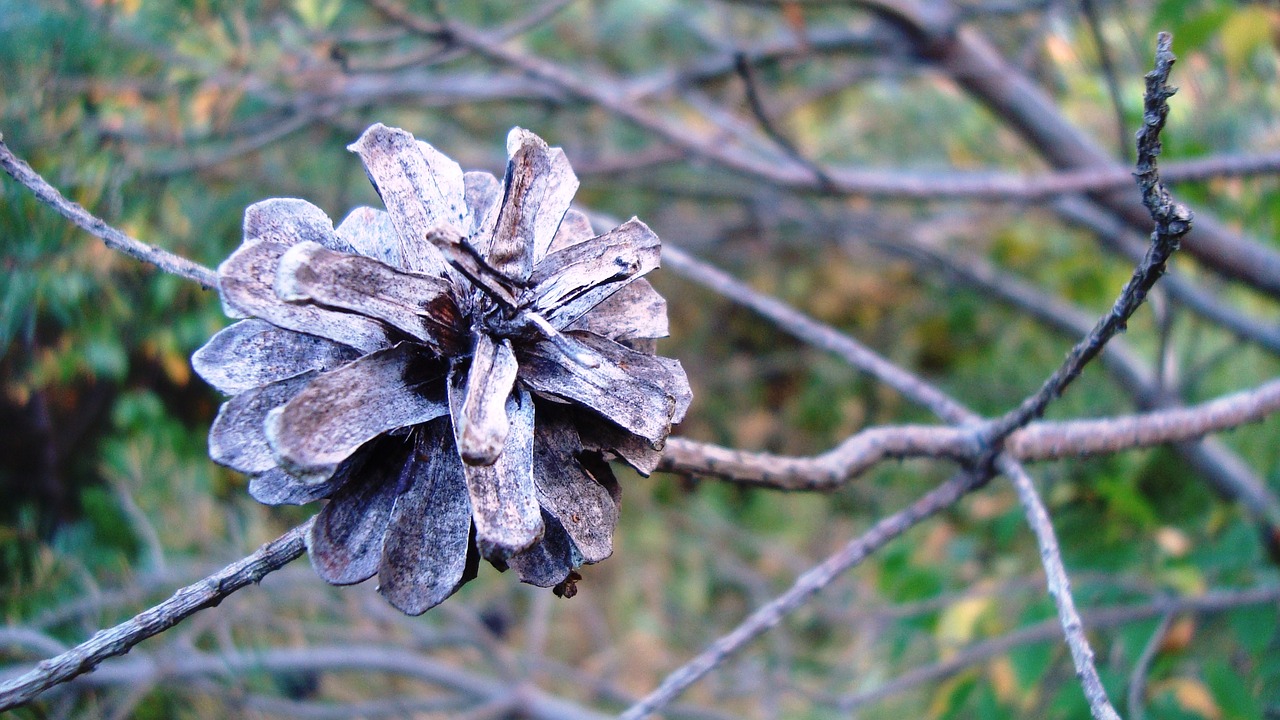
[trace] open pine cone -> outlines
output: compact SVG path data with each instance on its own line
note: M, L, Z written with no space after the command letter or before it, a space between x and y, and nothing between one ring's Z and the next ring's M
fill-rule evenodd
M228 396L209 434L213 460L251 475L250 494L266 504L302 504L328 497L309 536L310 557L319 576L334 584L358 583L378 574L380 592L401 611L417 615L443 601L474 575L480 556L538 586L560 586L580 564L598 562L611 554L619 491L607 460L619 458L646 475L654 469L672 425L682 419L692 397L680 362L655 355L653 339L667 335L666 302L642 276L659 265L660 240L636 218L598 237L585 216L568 208L579 183L562 151L519 127L508 138L509 165L503 182L485 172L469 172L407 132L378 124L349 148L359 154L387 209L357 208L335 229L323 211L300 199L270 199L247 208L243 245L218 268L219 288L227 314L244 319L218 333L192 357L196 372Z

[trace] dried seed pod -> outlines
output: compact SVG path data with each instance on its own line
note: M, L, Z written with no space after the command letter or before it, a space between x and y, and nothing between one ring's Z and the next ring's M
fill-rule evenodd
M312 563L326 582L349 585L378 575L380 593L402 611L416 615L440 603L474 575L477 557L516 571L521 580L573 596L579 566L609 557L618 516L618 486L604 458L622 459L646 474L652 471L673 423L680 422L692 397L681 364L646 351L668 331L665 301L642 276L659 266L660 240L636 218L597 237L585 216L568 208L579 183L563 152L519 127L508 136L509 165L502 182L487 173L467 171L406 131L372 125L350 149L358 154L387 209L356 208L335 228L321 210L300 199L272 199L255 204L246 211L244 245L219 267L219 286L227 313L246 318L219 333L192 358L198 374L231 397L210 432L214 460L251 474L250 494L267 504L300 504L328 498L308 538Z

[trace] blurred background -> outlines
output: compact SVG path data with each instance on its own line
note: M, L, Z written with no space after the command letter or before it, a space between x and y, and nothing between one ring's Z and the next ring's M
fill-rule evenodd
M581 179L579 206L622 219L637 214L664 239L857 338L986 414L1003 412L1039 386L1078 336L1030 309L1037 302L1089 319L1107 308L1134 264L1119 248L1143 233L1087 217L1090 204L1064 192L1021 197L1007 188L1066 165L1001 107L979 97L935 43L957 27L984 39L1011 72L1052 98L1058 114L1126 172L1157 30L1172 30L1179 55L1164 160L1220 159L1229 168L1176 183L1176 197L1275 253L1280 215L1280 13L1274 4L1208 0L922 3L915 26L879 3L769 0L568 0L390 5L320 1L0 0L0 130L6 143L69 197L133 236L214 267L239 244L243 208L264 197L305 197L337 220L355 205L381 205L347 145L373 121L406 128L469 168L502 173L507 129L518 124L563 147ZM16 714L20 717L580 717L617 711L877 519L906 505L952 472L945 462L889 462L833 494L782 493L661 474L645 479L618 467L625 495L614 557L584 569L577 596L566 601L491 570L423 618L402 618L365 585L330 589L301 561ZM0 670L25 666L147 607L306 519L316 508L265 508L246 496L245 478L208 461L205 435L222 399L190 371L189 354L226 323L215 294L110 251L6 178L0 184L0 593ZM707 678L667 711L670 718L1083 718L1088 712L1044 589L1037 549L1011 487L1000 480L887 547ZM1258 513L1220 497L1186 454L1163 448L1035 465L1112 699L1151 718L1280 718L1279 575L1258 532ZM672 335L659 350L684 362L696 399L677 435L747 449L813 455L867 425L933 421L924 410L750 312L668 270L650 277L670 303ZM1186 256L1174 263L1187 287L1261 332L1235 331L1162 291L1135 317L1124 340L1150 383L1188 403L1258 384L1280 370L1276 294ZM1144 407L1141 389L1096 365L1049 411L1052 418L1105 416ZM1217 458L1280 493L1280 428L1274 419L1223 435ZM1210 612L1166 612L1160 599L1221 598ZM950 180L971 190L938 192Z

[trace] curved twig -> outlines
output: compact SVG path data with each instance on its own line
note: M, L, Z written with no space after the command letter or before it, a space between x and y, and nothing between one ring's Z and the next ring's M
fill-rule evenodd
M669 438L659 469L689 476L714 477L738 483L781 490L827 491L840 487L884 460L904 458L943 458L969 463L979 459L983 450L978 438L984 426L964 428L935 425L905 425L868 428L850 437L831 450L818 455L802 457L738 450L682 438ZM1196 439L1258 421L1280 411L1280 378L1248 390L1226 395L1201 404L1107 418L1033 423L1013 433L1004 443L1005 453L1020 461L1043 461L1110 453Z
M164 271L196 282L206 289L216 288L217 279L214 271L197 263L160 248L142 242L120 231L90 213L77 203L69 200L47 182L24 161L11 151L0 134L0 166L12 177L33 192L38 199L78 226L99 238L109 247L151 264Z
M604 716L567 700L563 700L530 686L481 675L408 650L375 645L350 644L340 645L264 649L252 652L188 653L159 661L152 657L133 658L109 664L99 673L84 679L86 684L101 685L131 684L169 679L190 679L206 676L226 676L265 670L279 672L339 671L345 670L384 673L411 678L452 691L461 696L483 704L519 702L529 717L541 720L603 720Z
M259 582L267 575L301 556L306 550L305 539L313 520L308 520L248 556L197 582L180 589L167 600L112 628L100 631L87 641L63 653L42 662L26 673L0 685L0 711L11 709L27 702L49 688L91 671L105 659L125 653L140 642L174 626L184 619L204 608L215 606L231 594L250 584Z
M1144 720L1145 716L1144 706L1148 673L1175 618L1174 612L1166 612L1148 640L1134 666L1130 675L1127 693L1127 709L1130 720Z
M1067 335L1084 336L1090 331L1094 321L1084 312L1067 303L1042 294L1018 278L996 270L982 262L948 257L908 237L895 244L875 242L876 246L942 268L947 274L973 286L985 294L1028 314L1050 328ZM1174 443L1174 449L1218 495L1232 502L1239 502L1259 521L1273 526L1280 521L1280 503L1257 475L1230 449L1215 439L1190 440L1201 435L1193 432L1186 437L1167 436L1167 441ZM1098 359L1113 377L1116 385L1132 397L1138 408L1145 410L1173 410L1181 404L1177 395L1162 386L1143 359L1125 343L1113 339ZM1175 273L1167 273L1160 281L1168 291L1180 277ZM1026 459L1048 459L1054 455L1032 457L1014 452L1014 456ZM1079 435L1074 435L1070 443L1089 442ZM1125 441L1120 440L1112 449L1124 449ZM1100 442L1109 432L1103 431L1095 436ZM1177 422L1188 420L1185 416L1178 416Z
M1049 404L1060 395L1115 334L1124 330L1128 320L1144 301L1148 292L1162 275L1169 259L1178 248L1181 240L1191 229L1193 214L1183 205L1174 201L1158 175L1157 161L1161 148L1159 137L1169 111L1167 100L1177 91L1166 83L1175 58L1171 48L1172 37L1167 33L1159 33L1155 69L1148 75L1143 128L1138 132L1138 159L1136 176L1146 204L1155 223L1150 247L1111 309L1095 326L1086 337L1071 350L1066 361L1045 382L1038 391L997 421L989 438L991 442L998 443L1018 428L1041 416Z
M1119 715L1111 704L1094 663L1093 652L1084 633L1083 623L1077 610L1052 524L1031 478L1018 464L1003 456L997 462L999 469L1013 483L1040 550L1041 563L1045 570L1048 590L1057 607L1063 633L1071 654L1077 675L1095 720L1120 720Z
M870 555L918 523L949 507L970 491L984 482L986 477L965 472L956 475L906 508L877 522L871 529L799 577L789 590L758 609L729 633L722 636L702 652L667 676L656 689L621 715L619 720L639 720L663 707L728 657L776 625L787 615L845 571L859 564Z
M989 106L1059 169L1115 170L1118 166L1099 146L1064 119L1051 99L1033 81L1014 68L976 31L956 27L957 17L950 3L922 3L906 0L864 0L856 4L890 20L916 40L920 51L948 74L975 99ZM486 58L546 82L575 97L591 103L675 145L739 173L785 185L823 189L808 167L794 163L781 166L679 127L669 119L631 102L616 79L600 76L586 80L558 64L505 47L487 35L456 21L443 24L422 19L395 0L366 0L379 14L415 33L434 38L444 31L452 40ZM1280 255L1259 243L1236 236L1206 215L1189 241L1188 250L1207 267L1280 297ZM1134 226L1148 227L1149 219L1142 205L1126 194L1094 193L1093 197ZM830 170L831 181L839 188L841 174Z

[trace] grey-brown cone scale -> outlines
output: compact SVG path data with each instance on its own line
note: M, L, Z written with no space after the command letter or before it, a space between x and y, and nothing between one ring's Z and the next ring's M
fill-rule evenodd
M327 498L308 540L312 562L321 578L344 585L377 576L383 597L406 613L418 614L441 602L474 575L477 556L512 569L526 582L546 587L562 583L576 566L608 558L618 514L618 488L606 460L620 459L647 475L655 466L665 439L690 405L691 392L679 362L652 354L652 340L667 335L666 302L642 276L659 266L660 240L636 218L597 237L584 215L568 208L579 183L563 152L520 127L510 132L506 178L468 171L406 131L373 125L352 145L387 209L356 208L335 228L322 210L300 199L271 199L246 210L244 244L219 267L219 288L228 314L243 319L214 336L192 359L197 373L230 397L211 429L210 452L216 461L251 475L250 494L269 504L301 504Z

